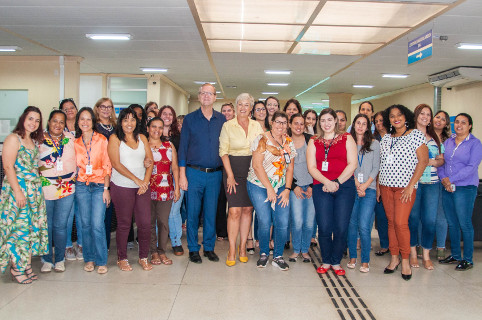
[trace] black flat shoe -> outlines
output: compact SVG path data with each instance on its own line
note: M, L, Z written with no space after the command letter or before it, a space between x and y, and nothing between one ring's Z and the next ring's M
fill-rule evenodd
M253 255L255 252L255 248L254 247L252 248L246 248L248 254Z
M198 264L202 263L202 259L198 251L193 251L195 252L189 252L189 260L194 263Z
M394 269L389 269L387 266L384 270L384 274L391 274L395 272L396 269L397 271L399 264L400 266L400 261L395 267Z
M457 266L456 266L455 270L458 271L465 271L470 269L473 268L473 263L471 263L465 260L461 260Z
M409 281L412 277L412 273L407 275L402 273L401 275L402 279L406 280L404 281Z
M451 264L458 263L460 262L451 255L446 258L441 260L439 260L440 265L441 264Z
M306 258L304 256L302 262L305 263L311 263L311 261L312 263L311 258Z
M378 256L382 256L389 253L390 252L388 248L386 251L384 251L380 250L375 252L375 255Z
M204 256L207 257L210 261L217 262L219 261L219 257L216 255L214 251L204 251Z

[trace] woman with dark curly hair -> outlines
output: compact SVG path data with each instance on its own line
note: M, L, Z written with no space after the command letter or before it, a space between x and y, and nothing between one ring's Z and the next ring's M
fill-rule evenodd
M401 275L404 280L410 280L412 275L409 261L410 251L410 232L408 224L409 216L415 200L418 183L428 162L428 149L425 143L425 135L414 127L414 115L409 109L402 105L391 105L384 113L389 116L384 119L384 124L390 131L383 137L380 144L381 154L381 162L379 178L380 191L388 221L389 245L391 256L391 261L384 271L385 274L393 273L400 263L399 255L401 254L402 271Z

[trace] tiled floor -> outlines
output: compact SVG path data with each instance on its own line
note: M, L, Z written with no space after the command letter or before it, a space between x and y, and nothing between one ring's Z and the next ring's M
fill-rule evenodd
M144 271L136 263L137 249L129 250L129 258L134 268L134 272L121 272L115 265L115 248L111 248L108 265L110 269L106 276L82 271L83 262L67 262L65 273L39 274L39 280L30 285L19 285L11 281L8 273L0 277L0 319L196 319L340 319L345 318L368 319L372 316L377 319L482 319L482 275L478 262L482 260L482 243L475 243L475 268L465 272L455 272L454 265L446 266L435 264L435 270L413 269L413 279L407 282L402 280L399 272L384 276L383 271L389 260L388 256L381 257L371 256L370 273L362 274L357 270L347 270L346 278L336 276L332 273L319 277L313 265L300 262L290 264L290 271L283 272L269 265L266 269L256 269L257 254L251 257L247 264L238 263L232 268L225 267L224 260L227 253L227 241L216 241L216 251L222 260L216 264L205 259L201 265L189 263L186 255L179 257L170 255L174 262L171 266L155 266L151 272ZM41 265L39 259L35 258L33 264L34 270L38 273ZM377 248L378 240L373 238L373 246ZM312 254L317 264L318 252Z

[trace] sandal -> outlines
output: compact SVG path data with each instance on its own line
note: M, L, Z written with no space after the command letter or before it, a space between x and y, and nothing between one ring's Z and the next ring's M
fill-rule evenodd
M17 281L17 283L22 284L30 284L34 281L28 277L26 273L27 272L22 272L17 269L13 267L11 267L10 272L12 277L12 281Z
M253 255L254 255L255 251L255 249L253 245L253 241L252 237L250 240L248 237L247 242L248 244L248 241L252 241L251 242L252 247L249 247L247 246L246 250L248 254Z
M32 269L31 264L27 264L27 268L25 269L25 273L27 276L29 278L34 281L37 280L38 280L38 278L37 274L34 273Z
M427 260L423 260L423 265L425 269L430 270L434 270L434 266L431 260L429 259Z
M363 263L362 265L359 270L360 270L360 272L364 273L368 273L370 269L369 267L369 263L366 267L364 265L363 267Z
M149 271L153 269L152 264L149 263L147 259L148 258L139 258L138 261L139 265L141 265L142 269L146 271Z
M418 262L418 259L416 258L410 258L410 266L413 268L419 268L420 266Z
M309 254L302 253L302 260L303 258L302 262L305 263L311 263L312 261L310 256L309 255Z
M293 255L289 257L289 262L297 262L297 260L299 256L299 254L293 253Z
M380 249L380 250L375 252L375 255L378 256L382 256L389 253L391 251L388 249Z
M117 265L118 265L121 271L131 271L133 270L129 263L130 262L126 259L122 259L124 260L119 260L117 261Z
M87 262L84 266L84 271L89 272L90 272L94 271L95 267L94 266L94 262Z
M107 266L99 266L97 270L97 273L100 274L104 274L108 272L108 270Z
M161 259L158 253L156 252L155 252L151 254L151 264L154 265L160 265L161 263Z
M351 259L350 262L347 263L347 268L351 269L355 269L356 265L356 258L354 263L351 263Z
M165 254L161 254L160 257L160 262L165 265L170 265L172 264L172 260L168 258L167 257Z

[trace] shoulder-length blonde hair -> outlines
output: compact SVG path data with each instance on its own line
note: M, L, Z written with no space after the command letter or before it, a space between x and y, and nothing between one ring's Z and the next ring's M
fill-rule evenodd
M338 120L336 112L332 109L330 108L326 108L321 111L318 117L317 126L317 130L316 139L322 139L324 136L324 132L322 128L321 127L320 120L322 116L326 114L330 114L335 120L335 134L337 135L343 133L339 128L338 124Z
M109 101L112 105L110 120L110 124L114 126L115 127L117 122L114 105L112 100L110 98L104 97L102 98L100 98L95 104L93 110L95 116L98 122L100 122L99 115L99 108L101 104L107 101Z

